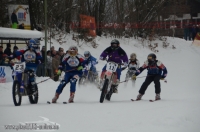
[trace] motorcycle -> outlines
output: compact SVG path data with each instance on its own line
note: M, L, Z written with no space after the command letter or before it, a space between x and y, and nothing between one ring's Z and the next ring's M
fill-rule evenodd
M93 83L97 85L98 85L99 80L98 75L94 75L93 71L91 71L91 64L90 64L84 68L83 73L83 74L79 80L79 85L84 85L88 83L88 82Z
M30 80L30 78L32 79L33 77L35 81L35 77L34 72L33 70L25 70L26 66L25 62L16 62L13 67L13 72L14 80L12 90L13 101L15 106L21 106L22 96L28 96L29 100L31 104L37 104L38 100L39 93L38 92L38 88L36 83ZM24 87L20 87L22 82L24 83ZM33 91L32 89L34 89L34 93Z
M100 103L104 103L103 102L106 96L107 101L108 100L110 100L113 93L115 89L116 85L114 85L114 79L115 81L117 77L116 73L117 67L118 69L118 64L114 62L107 62L106 67L106 71L104 77L102 81L102 87L103 85L100 98Z

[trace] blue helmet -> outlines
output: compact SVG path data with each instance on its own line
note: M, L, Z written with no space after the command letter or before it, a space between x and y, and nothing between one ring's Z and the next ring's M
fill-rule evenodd
M92 54L88 51L86 51L85 50L84 55L87 60L91 55Z
M35 39L30 39L28 42L28 48L31 49L37 49L39 44L38 45Z

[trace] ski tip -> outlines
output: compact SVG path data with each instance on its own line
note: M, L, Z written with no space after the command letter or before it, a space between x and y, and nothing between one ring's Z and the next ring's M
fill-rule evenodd
M49 101L46 102L49 104L51 104L51 102Z
M63 104L67 104L67 102L63 102Z
M133 99L131 99L131 101L136 101Z
M150 102L154 102L154 100L149 100Z

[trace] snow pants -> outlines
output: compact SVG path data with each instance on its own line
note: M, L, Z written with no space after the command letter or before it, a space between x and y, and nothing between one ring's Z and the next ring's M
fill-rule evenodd
M66 84L70 82L70 92L75 92L76 90L76 83L78 79L82 74L82 72L78 71L71 71L73 72L69 72L65 73L64 79L61 81L56 91L56 93L61 94L63 89L66 85ZM78 78L76 76L77 74Z
M160 82L161 75L147 75L147 76L144 83L142 85L139 91L140 94L145 94L145 92L147 88L150 84L153 80L154 81L155 87L155 92L156 94L160 94L161 91Z

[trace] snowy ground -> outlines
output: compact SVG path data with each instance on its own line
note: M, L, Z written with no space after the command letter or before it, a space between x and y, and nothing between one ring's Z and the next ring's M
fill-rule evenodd
M77 91L75 97L75 103L66 105L62 104L63 101L67 101L69 97L69 85L66 86L58 101L58 104L47 104L46 102L51 100L59 83L51 80L38 85L39 89L39 100L38 104L32 105L29 102L27 97L23 97L21 106L15 107L12 100L12 83L0 84L0 132L15 131L17 130L6 130L5 125L11 124L17 127L24 123L37 123L37 125L51 124L59 126L59 129L54 131L65 132L151 132L155 131L162 132L199 132L200 128L199 122L200 122L200 97L200 76L199 72L200 64L200 48L192 46L190 42L186 42L185 40L176 38L167 38L169 43L176 46L175 50L170 47L163 49L160 41L155 41L159 43L157 58L164 63L168 70L167 83L161 82L162 91L161 96L162 100L157 102L152 103L147 100L154 99L155 95L154 84L150 85L145 94L142 101L136 102L130 102L131 98L136 98L139 89L145 78L138 78L135 87L133 87L130 81L126 88L122 82L118 88L119 93L113 95L110 102L99 103L100 92L93 84L86 87L77 87ZM147 48L142 46L134 39L129 40L123 39L119 39L121 43L121 47L127 52L128 56L135 51L141 64L145 61L147 56L151 51ZM97 38L98 48L94 49L86 45L85 45L78 49L81 54L86 50L90 50L93 55L99 58L100 53L109 45L111 38ZM70 36L67 40L67 44L60 45L53 43L57 50L59 47L63 47L65 50L74 43ZM96 68L100 71L105 63L106 62L100 61ZM122 72L121 81L125 79L126 70ZM47 78L37 78L37 82L38 82ZM145 70L140 76L146 76L146 70ZM31 130L20 130L26 132ZM46 132L50 130L42 130Z

